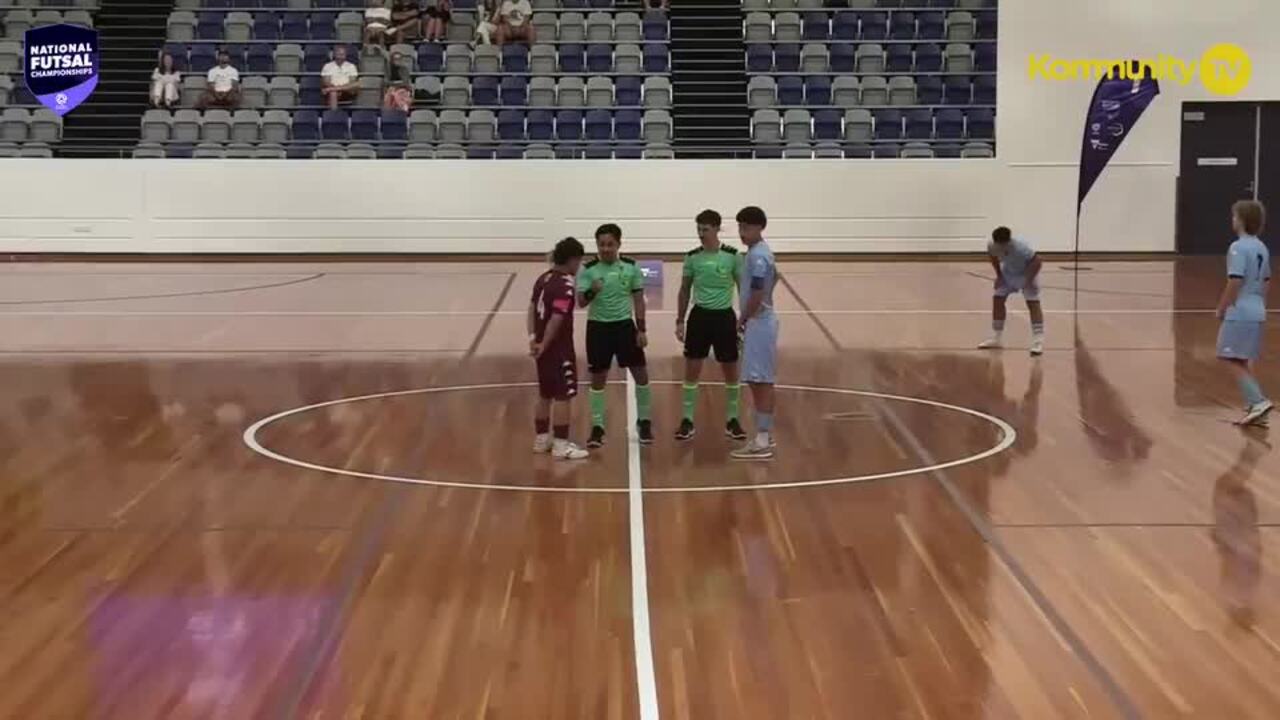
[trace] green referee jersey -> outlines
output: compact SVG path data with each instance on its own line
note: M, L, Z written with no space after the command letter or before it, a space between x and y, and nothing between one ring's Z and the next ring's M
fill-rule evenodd
M684 261L683 278L692 278L693 302L696 307L714 310L732 309L739 276L739 254L736 248L722 244L717 251L710 251L699 247L687 253Z
M603 287L594 298L589 307L588 320L600 322L619 322L633 319L632 294L644 290L644 277L634 259L622 255L617 262L605 263L597 258L585 264L579 273L577 288L579 293L589 292L597 279L603 281Z

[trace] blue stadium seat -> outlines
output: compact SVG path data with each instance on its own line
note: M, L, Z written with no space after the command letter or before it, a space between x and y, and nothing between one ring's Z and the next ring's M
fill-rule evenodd
M202 4L203 8L211 9L228 10L232 8L232 4L231 0L205 0Z
M498 137L505 141L523 141L525 137L525 117L523 112L516 110L503 110L498 115Z
M830 35L830 26L827 13L812 11L804 13L803 22L803 38L807 41L825 41L829 39Z
M617 146L614 153L615 158L621 160L643 159L644 155L644 145L641 143L625 143Z
M173 59L175 69L181 72L187 71L189 67L188 60L188 47L183 43L168 42L164 46L163 52L171 55Z
M371 110L356 110L351 114L350 123L350 136L352 140L369 141L378 140L378 113Z
M944 79L944 104L953 105L966 105L972 103L972 88L970 78L966 76L949 76Z
M805 82L805 103L810 106L824 106L832 104L832 81L830 77L825 75L815 75L807 78Z
M799 70L801 57L800 45L789 43L777 44L774 55L774 62L776 71L781 72L795 72Z
M259 5L264 8L275 9L285 9L288 5L288 0L260 0Z
M349 118L347 112L342 110L326 110L321 117L321 138L325 140L349 140Z
M917 72L941 72L943 65L943 54L941 48L936 44L928 43L916 45L914 70Z
M243 69L244 67L246 53L248 48L247 45L235 43L222 45L221 50L225 52L229 55L231 65L239 69Z
M586 63L587 71L593 73L611 73L613 70L613 49L612 45L600 44L590 44L587 49L587 58Z
M818 110L813 115L813 131L815 140L839 140L843 137L842 122L842 110Z
M937 116L937 138L942 139L962 139L964 135L964 113L960 110L952 108L945 108L938 111Z
M977 26L976 36L978 39L993 40L997 38L998 30L998 14L994 11L981 11L975 14L975 18Z
M768 44L756 43L747 46L747 67L748 71L757 73L768 72L773 69L773 52L771 48ZM797 64L799 59L797 54Z
M830 46L829 65L831 71L837 73L853 73L855 68L856 52L856 45L849 43L838 43Z
M778 104L785 106L800 106L804 105L804 83L802 78L797 76L782 76L777 79L778 95Z
M916 36L916 18L914 14L909 12L896 12L891 15L890 23L891 25L890 38L896 40L913 40Z
M190 60L188 65L190 72L201 74L205 73L216 64L216 47L211 44L194 44L191 48Z
M612 123L612 114L606 110L592 110L587 112L585 119L586 133L586 139L594 141L606 141L612 139L613 130Z
M935 144L933 147L936 158L949 158L954 159L961 158L962 146L954 144Z
M991 43L986 43L982 44L978 44L975 49L975 69L979 72L995 72L997 69L997 58L996 45Z
M556 134L558 139L562 141L576 141L583 138L583 118L582 113L576 110L562 110L557 113L556 122Z
M281 38L286 41L304 41L309 39L309 29L307 23L307 16L303 13L293 12L295 13L286 13L283 17L281 27Z
M917 38L924 40L942 40L945 36L945 14L941 12L923 12L918 15L918 27Z
M172 144L165 147L165 153L167 158L182 159L188 159L192 158L194 149L192 145L188 144Z
M328 45L318 44L310 44L305 46L304 51L304 61L303 65L305 70L310 73L319 73L322 69L330 60L330 49Z
M778 145L767 144L754 147L754 154L757 159L782 159L782 147Z
M923 105L938 105L942 103L943 93L943 83L942 79L936 76L919 76L917 79L917 103Z
M519 160L524 158L524 150L522 146L513 144L503 144L497 149L496 159L503 160Z
M442 44L438 43L423 43L418 45L418 59L417 63L419 71L427 73L436 73L442 70L444 63L444 48Z
M874 157L873 150L871 146L863 144L851 144L845 146L844 151L846 159L870 159Z
M315 143L310 142L300 143L296 142L286 147L286 157L289 159L311 159L315 149Z
M305 106L318 106L324 104L324 99L321 92L322 82L321 78L317 75L308 75L300 78L299 85L299 93L298 104Z
M494 106L499 104L499 98L498 79L492 76L479 76L472 79L471 88L472 104L476 106Z
M666 73L669 69L669 53L666 45L650 43L645 45L643 51L643 66L646 73Z
M914 62L912 50L911 46L907 44L892 44L887 49L887 55L886 68L888 72L895 73L908 73L912 71Z
M304 141L313 142L320 140L319 123L319 116L315 111L307 110L302 110L294 113L292 120L292 136L295 141Z
M932 8L944 8L948 9L956 7L956 0L928 0L928 6Z
M641 112L632 110L622 110L617 112L614 121L614 132L619 141L637 141L641 139Z
M583 159L589 159L608 160L613 158L613 151L610 145L602 143L598 143L586 146L583 153Z
M967 115L967 136L972 139L985 140L995 138L995 119L994 112L987 108L976 108L969 111Z
M274 42L279 41L281 37L279 20L275 14L271 12L260 12L255 15L253 29L254 39L259 42Z
M559 50L559 66L560 72L567 73L582 73L585 69L585 50L582 45L570 43L560 45Z
M911 139L920 139L927 140L933 138L933 115L930 110L921 108L907 111L906 116L906 138Z
M590 7L597 9L605 9L612 8L614 4L613 0L589 0Z
M641 78L632 76L626 76L615 79L615 103L620 106L641 106L643 82Z
M665 41L669 39L669 25L667 17L664 12L656 10L650 10L645 14L643 22L643 36L645 40L652 41Z
M857 13L849 11L843 11L836 14L833 20L832 27L832 38L838 40L844 40L849 41L856 40L858 36L859 21Z
M197 22L195 38L199 40L220 40L223 38L225 13L214 11L204 11L199 13Z
M996 77L992 75L977 76L974 84L973 103L983 105L992 105L996 104Z
M889 159L898 158L900 153L900 147L895 143L888 143L884 144L879 144L873 147L873 157L877 159Z
M502 67L504 72L509 73L525 73L529 71L529 50L526 45L519 43L508 43L502 47Z
M393 141L402 142L408 140L408 115L402 111L394 109L385 109L381 112L380 125L381 138L385 141Z
M888 18L885 12L874 11L860 13L860 38L865 41L877 41L886 39L888 35Z
M378 159L386 160L393 159L402 159L406 147L406 143L384 143L378 145L376 149Z
M530 141L548 141L554 139L554 125L552 112L544 110L533 110L528 114L527 123L527 134Z
M333 42L336 38L336 13L326 11L311 13L309 22L310 36L312 40L319 41L326 41Z
M903 119L901 111L890 109L878 110L874 112L875 124L875 139L880 140L896 140L901 139L903 132Z
M274 46L266 44L253 44L249 48L246 64L249 72L258 73L269 73L274 72Z
M587 8L587 4L586 0L561 0L560 5L563 8L567 10L579 10Z
M495 149L492 145L472 144L466 148L466 156L468 160L477 160L494 159L495 155Z
M510 76L502 78L500 89L501 101L503 105L513 107L522 107L528 105L529 96L527 79L523 76Z

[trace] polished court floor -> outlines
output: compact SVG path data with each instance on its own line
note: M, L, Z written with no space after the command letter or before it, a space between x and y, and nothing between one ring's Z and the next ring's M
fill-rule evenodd
M640 450L627 436L627 385L610 387L609 444L589 461L571 466L529 453L532 367L525 353L524 314L537 263L6 264L0 276L0 717L26 720L188 718L350 718L460 720L822 720L1130 718L1273 719L1280 716L1280 459L1266 430L1243 432L1223 420L1239 413L1236 388L1213 361L1220 260L1094 263L1076 276L1051 262L1043 278L1049 349L1039 360L1027 356L1028 321L1017 298L1004 352L972 350L988 329L989 269L982 262L820 263L783 259L778 455L773 463L730 463L719 387L703 387L694 442L672 442L680 388L654 385L657 444ZM669 262L665 287L650 290L652 377L676 381L681 365L672 322L680 266ZM1270 351L1260 370L1265 385L1280 394L1280 365Z

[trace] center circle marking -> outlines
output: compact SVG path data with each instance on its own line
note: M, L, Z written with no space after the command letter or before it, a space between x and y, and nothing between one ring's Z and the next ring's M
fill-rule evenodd
M260 419L244 430L242 437L244 444L256 453L276 461L306 469L344 476L400 483L440 487L527 492L609 494L622 494L630 492L628 487L606 488L588 488L553 486L529 486L457 482L379 474L321 465L281 454L266 447L259 441L258 436L263 429L279 420L323 408L391 397L482 390L537 387L535 382L519 382L435 387L386 392L338 399L294 408ZM949 461L916 468L864 475L794 482L708 486L641 488L644 493L687 493L744 491L799 488L860 483L934 472L977 462L1005 451L1017 440L1016 430L1002 419L970 408L922 398L854 389L793 385L776 385L776 389L783 390L866 397L929 406L978 418L996 426L1001 432L1000 440L990 448L972 455ZM654 381L653 385L680 385L679 381ZM610 384L625 384L617 381Z

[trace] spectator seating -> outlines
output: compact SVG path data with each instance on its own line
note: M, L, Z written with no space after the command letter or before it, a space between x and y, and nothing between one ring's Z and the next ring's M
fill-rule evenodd
M985 157L994 154L996 70L996 0L844 0L835 7L821 0L744 0L748 99L752 112L752 134L756 157L779 158L836 157Z
M191 109L205 87L202 75L216 63L216 50L227 49L242 77L240 108L228 118L217 111L149 111L143 118L137 157L155 157L157 152L184 157L257 157L255 152L231 145L270 146L272 156L327 158L378 157L437 158L614 157L668 156L672 139L669 26L665 12L612 8L612 0L535 0L532 22L539 32L536 45L471 46L476 26L475 0L455 0L446 42L394 45L385 53L361 48L363 2L356 0L179 0L168 21L166 49L185 76L180 104ZM331 112L323 103L319 73L338 43L346 45L349 61L359 64L360 94L353 103ZM382 110L382 100L393 58L411 72L415 93L414 110L407 114Z

